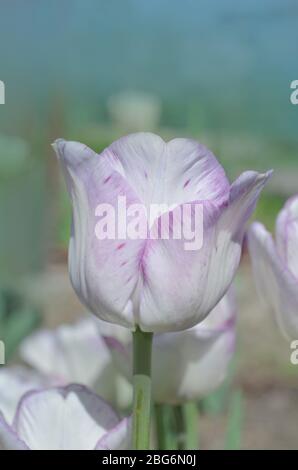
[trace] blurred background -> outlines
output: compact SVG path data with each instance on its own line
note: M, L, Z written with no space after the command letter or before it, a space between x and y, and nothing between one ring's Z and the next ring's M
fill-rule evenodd
M20 340L41 323L53 326L76 318L83 310L70 286L67 274L67 247L70 229L70 208L50 143L58 137L81 141L99 152L122 134L140 130L155 131L166 139L178 136L192 136L209 147L222 163L231 179L246 169L266 170L274 167L274 177L261 198L255 216L273 230L276 215L286 199L297 191L298 171L298 108L290 103L290 83L297 78L298 4L296 0L252 0L248 2L203 0L124 0L0 0L0 78L5 84L5 104L0 107L0 339L5 340L7 359L15 360L15 350ZM241 434L238 445L242 448L298 448L298 368L290 364L290 345L283 340L274 323L272 314L263 307L256 296L248 257L245 251L236 281L238 298L238 349L233 376L228 386L205 400L201 439L203 448L220 448L224 447L223 432L229 419L240 422ZM236 403L230 418L229 407L231 395Z

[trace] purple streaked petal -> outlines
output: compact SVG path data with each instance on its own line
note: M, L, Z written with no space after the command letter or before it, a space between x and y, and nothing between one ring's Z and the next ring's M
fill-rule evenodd
M203 202L204 227L203 246L198 251L185 251L185 239L180 240L164 239L151 240L147 243L142 260L142 284L140 288L140 310L138 322L143 330L158 332L177 331L189 328L202 321L223 296L231 284L240 260L242 243L246 223L254 208L258 197L261 190L270 176L270 172L262 175L254 172L245 172L231 187L229 203L222 209L207 201Z
M228 289L239 263L244 226L254 207L259 193L269 176L250 172L245 173L230 187L224 171L210 151L197 142L186 139L175 139L166 143L158 136L148 133L140 133L121 138L98 155L80 143L57 141L55 147L64 172L73 207L73 233L70 241L69 254L70 277L78 296L88 308L102 319L132 328L137 324L145 331L163 332L188 328L203 320ZM197 203L201 201L204 208L204 247L191 253L185 249L185 240L153 240L131 239L117 233L114 237L98 241L95 235L98 226L96 210L99 204L106 204L115 209L118 205L120 196L125 196L127 205L142 203L148 208L150 204L156 203L178 207L188 202L194 211ZM167 207L152 224L143 213L142 220L147 228L164 219L172 210ZM116 226L123 226L116 214Z
M111 144L102 154L106 157L118 162L121 173L137 196L140 202L147 206L154 200L156 203L156 196L158 199L158 192L156 186L157 178L162 176L158 172L162 171L165 153L165 142L157 135L150 133L136 133L121 138Z
M69 251L69 268L71 281L76 292L80 299L93 313L106 320L128 326L133 328L134 322L132 311L128 307L130 299L138 280L138 271L139 261L144 245L144 240L135 240L118 238L118 233L114 234L116 238L100 240L96 237L95 230L100 219L96 215L96 209L99 204L107 204L113 208L118 208L118 196L125 197L127 206L139 203L137 196L123 177L121 165L116 156L106 151L99 156L79 143L67 142L59 140L55 147L58 157L63 168L73 207L73 232L70 240ZM116 209L115 215L116 229L118 226L119 214Z
M153 331L157 333L169 331L176 331L188 328L199 322L207 312L202 312L201 307L205 285L207 281L208 261L212 244L211 234L220 210L212 202L205 201L200 203L203 209L204 238L202 248L194 251L186 250L185 246L186 238L177 239L165 239L159 238L148 241L142 259L142 275L139 287L140 307L138 322L143 331ZM161 220L168 215L164 214Z
M179 204L199 200L208 200L219 205L225 204L228 198L230 185L223 168L219 163L210 150L195 140L182 138L176 138L167 143L168 165L166 169L166 184L168 185L167 192L172 195L172 203Z
M157 135L150 133L135 133L119 139L108 147L102 154L111 155L121 163L122 173L141 201L148 207L150 203L181 204L185 202L201 199L221 203L228 198L229 183L222 168L209 150L201 144L193 140L178 138L166 143Z

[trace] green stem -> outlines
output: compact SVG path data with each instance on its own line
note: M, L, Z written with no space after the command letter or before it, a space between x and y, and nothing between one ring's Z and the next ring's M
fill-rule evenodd
M199 441L199 415L198 406L196 402L189 401L182 405L182 410L184 422L185 436L185 450L194 450L198 449Z
M176 405L174 408L174 413L176 426L177 442L177 446L179 450L183 450L184 448L185 432L184 417L182 409L182 405Z
M225 449L230 450L239 450L241 447L241 434L243 421L244 407L243 400L243 396L241 390L237 390L233 392L230 403L229 408L228 422L227 427L225 439Z
M155 407L156 427L158 444L158 450L178 450L176 423L173 406L164 404L156 404Z
M133 334L133 421L132 440L133 450L148 450L150 443L151 400L151 366L152 342L153 334L142 332L138 327Z

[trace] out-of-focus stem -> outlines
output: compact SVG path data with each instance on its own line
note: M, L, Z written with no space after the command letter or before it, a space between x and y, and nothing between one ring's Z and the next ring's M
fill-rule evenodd
M198 449L199 443L199 413L198 406L196 402L189 401L182 405L182 410L184 423L185 437L185 446L184 446L186 450L194 450Z
M156 404L155 406L156 428L157 432L158 450L178 450L177 435L177 430L176 423L173 406L164 404Z

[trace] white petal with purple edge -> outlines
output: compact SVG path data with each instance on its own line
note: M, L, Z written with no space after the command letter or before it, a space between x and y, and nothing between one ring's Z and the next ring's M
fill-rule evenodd
M23 397L19 405L14 422L14 428L21 439L33 450L92 450L107 431L115 427L119 421L117 416L110 406L99 397L81 385L71 385L66 387L48 389L43 391L29 393Z
M145 240L133 240L119 237L117 232L115 239L110 239L99 240L95 232L99 219L96 215L96 210L99 204L108 204L112 207L118 208L118 196L126 197L126 205L135 204L140 202L134 192L121 174L121 165L116 156L109 152L104 152L99 156L81 144L72 142L60 141L56 143L55 148L63 168L73 207L73 229L69 247L69 267L71 282L81 301L95 314L103 319L130 327L134 327L134 320L132 311L128 306L132 294L137 283L139 273L138 268ZM118 226L118 210L115 214L116 229Z
M0 412L0 450L29 450L26 444L22 441L19 438L13 429L8 424L5 420L2 414Z
M298 194L289 199L277 217L276 226L276 238L277 250L290 270L298 281Z
M124 418L121 422L112 429L105 434L96 445L96 450L126 450L131 449L131 430L132 432L131 425L132 425L131 418Z
M272 236L261 223L254 222L250 228L248 234L249 248L255 280L256 286L261 298L273 309L276 315L276 319L281 330L287 338L297 339L298 333L298 287L297 280L277 252Z
M102 319L132 328L137 324L145 331L164 332L186 329L203 320L228 289L238 266L245 223L253 210L259 193L269 176L247 171L230 187L223 169L209 150L197 142L187 139L175 139L166 143L158 136L148 133L138 133L119 139L98 155L84 145L73 142L57 141L55 147L64 172L73 207L73 231L69 248L70 279L79 297L88 308ZM117 213L119 196L125 196L127 205L143 203L148 207L151 202L179 207L188 202L193 213L200 203L204 211L204 234L203 247L194 251L185 250L185 239L132 239L115 232L116 238L100 240L94 235L98 227L96 210L99 204L107 203L116 210L116 227L123 226ZM165 208L161 216L156 218L154 229L168 217L170 208ZM142 213L141 220L152 228L152 219ZM177 222L173 221L171 230L177 229Z

